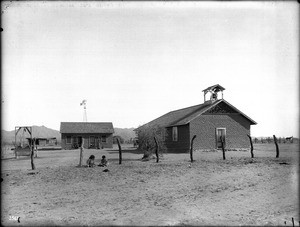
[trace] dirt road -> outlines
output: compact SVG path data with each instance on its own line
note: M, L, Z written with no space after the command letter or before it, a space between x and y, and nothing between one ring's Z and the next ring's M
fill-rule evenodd
M3 179L1 190L2 204L1 215L2 225L178 225L283 225L292 226L292 217L294 218L295 226L299 226L298 186L299 172L299 154L298 145L294 144L281 145L280 158L276 159L274 148L269 145L255 146L255 158L251 160L249 152L231 151L226 151L226 160L222 160L222 152L194 152L195 163L190 163L188 154L165 154L158 164L153 160L141 162L142 154L129 147L125 148L123 155L123 162L119 166L117 149L93 150L85 150L85 159L91 154L96 155L96 164L99 160L104 153L110 161L109 172L103 172L103 167L87 168L81 168L77 167L79 160L79 150L67 151L39 151L39 157L35 159L37 171L30 171L30 160L26 157L18 159L10 159L2 160L2 170L1 174ZM19 218L19 223L14 217Z

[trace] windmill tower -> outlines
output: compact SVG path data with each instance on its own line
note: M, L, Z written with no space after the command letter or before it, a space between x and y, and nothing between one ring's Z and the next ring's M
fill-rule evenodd
M83 122L87 122L87 117L86 106L87 100L84 100L80 103L81 107L82 105L84 109L83 116Z

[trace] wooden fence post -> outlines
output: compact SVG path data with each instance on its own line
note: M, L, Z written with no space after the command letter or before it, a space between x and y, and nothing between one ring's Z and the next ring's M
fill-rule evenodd
M275 135L273 135L274 141L276 148L276 158L280 157L279 156L279 148L277 143L277 139Z
M18 127L15 127L15 150L14 148L15 156L16 160L17 158L17 154L16 149L17 151L17 145L18 147L16 140L17 133L17 129L16 128Z
M31 142L31 151L30 155L31 159L31 164L32 170L35 170L34 157L34 143L32 139L31 140L30 144Z
M123 163L122 162L122 151L119 139L117 138L116 138L119 150L119 164Z
M225 157L225 153L224 142L222 136L220 136L221 143L223 155L223 160L227 159Z
M195 134L192 138L191 143L190 152L190 156L191 162L195 161L193 159L193 144L194 140L196 137L196 136Z
M155 150L156 156L156 161L158 164L159 160L159 147L156 137L154 137L154 139L156 146L156 152Z
M84 138L81 139L80 153L80 157L79 166L82 166L83 159L84 145Z
M251 148L250 153L251 151L251 158L254 158L253 149L253 145L251 137L248 133L247 135L250 141Z

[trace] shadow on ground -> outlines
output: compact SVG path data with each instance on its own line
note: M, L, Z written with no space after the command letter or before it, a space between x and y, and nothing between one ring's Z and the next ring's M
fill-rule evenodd
M125 153L140 154L144 154L144 152L140 150L139 150L136 148L130 149L132 148L124 149L122 147L122 154ZM112 150L107 150L108 153L112 154L119 153L119 150L117 149L110 149Z

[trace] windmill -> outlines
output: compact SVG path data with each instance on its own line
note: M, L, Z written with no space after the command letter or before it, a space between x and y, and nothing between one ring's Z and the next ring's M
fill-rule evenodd
M80 103L81 107L83 104L84 109L83 118L83 122L87 122L87 117L86 106L87 100L84 100Z

